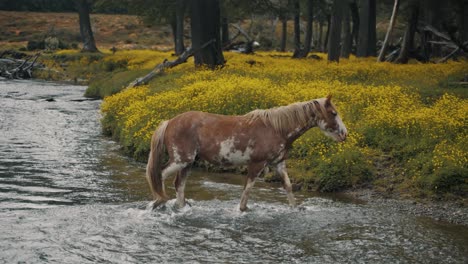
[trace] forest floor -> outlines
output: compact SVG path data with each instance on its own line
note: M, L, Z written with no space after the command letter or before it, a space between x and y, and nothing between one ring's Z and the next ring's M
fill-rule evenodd
M77 13L51 13L29 12L0 11L0 49L27 47L27 41L43 41L46 37L55 36L61 41L70 46L77 45L81 43ZM172 34L170 29L167 25L152 26L144 25L137 16L126 15L91 14L91 21L97 46L98 48L106 50L112 47L119 49L146 49L169 50L172 48Z

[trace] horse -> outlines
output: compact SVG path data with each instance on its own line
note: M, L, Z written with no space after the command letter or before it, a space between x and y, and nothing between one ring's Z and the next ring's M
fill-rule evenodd
M166 195L164 182L169 176L176 174L174 181L176 193L176 206L181 207L185 206L184 192L187 176L196 157L217 166L247 166L247 176L240 202L239 209L243 211L247 210L248 197L257 177L261 174L267 166L275 168L277 174L281 176L290 206L295 207L295 199L292 192L292 186L286 168L285 160L293 142L311 128L317 126L328 136L338 142L342 142L347 138L348 132L329 96L325 97L264 110L255 110L243 115L233 116L215 114L197 111L191 111L180 114L169 120L163 121L152 135L150 151L147 166L146 175L154 200L153 209L164 203L170 198ZM169 161L163 166L164 156L167 151Z

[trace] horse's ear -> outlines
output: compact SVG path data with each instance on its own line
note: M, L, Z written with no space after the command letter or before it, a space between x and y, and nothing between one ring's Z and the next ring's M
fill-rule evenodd
M326 106L331 105L331 100L332 96L330 93L326 98L325 104Z

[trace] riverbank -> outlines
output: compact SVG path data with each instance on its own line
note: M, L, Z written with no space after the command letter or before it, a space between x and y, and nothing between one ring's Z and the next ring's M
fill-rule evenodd
M466 199L444 200L423 199L412 197L403 198L396 194L381 193L374 189L364 188L358 189L344 191L343 193L368 204L375 207L384 207L391 211L400 214L404 214L413 216L430 218L437 221L468 226L468 202Z
M382 193L393 193L420 199L455 199L466 197L468 190L468 155L466 129L468 102L467 89L453 84L467 74L468 62L464 61L441 64L418 64L398 65L387 63L376 63L372 58L343 60L340 64L329 63L324 60L294 60L274 52L260 52L250 56L226 52L227 66L215 71L194 68L191 62L178 66L144 86L126 90L105 99L102 107L104 132L120 141L125 151L137 159L146 160L151 136L158 123L185 111L196 110L229 115L241 115L258 108L264 109L299 101L305 101L331 94L350 132L349 140L344 144L335 144L314 128L296 141L290 154L289 168L307 170L306 176L292 176L294 181L305 188L326 192L333 192L363 186L371 186ZM146 58L153 52L147 51L129 52L114 57L119 58L130 57L127 67L132 70L145 68L150 63ZM95 87L97 91L107 86L103 83ZM326 55L317 54L320 58Z
M289 168L307 171L303 176L292 175L293 181L304 188L327 192L332 192L370 186L379 193L424 200L438 199L459 201L465 199L467 194L467 151L466 122L468 93L465 88L453 84L465 76L468 65L466 61L437 64L421 64L397 65L386 63L375 63L372 58L343 60L340 64L330 64L323 60L293 60L283 54L272 52L261 52L250 56L232 53L225 53L228 62L225 68L214 71L194 68L191 60L154 79L148 85L132 89L125 89L127 84L150 71L158 63L171 58L171 53L147 50L119 51L115 53L85 54L67 50L46 55L43 60L50 70L42 72L39 76L44 79L57 80L63 79L88 83L87 96L100 98L105 97L102 109L104 116L102 121L104 132L118 141L126 154L142 161L147 158L150 136L161 120L168 119L184 111L197 110L225 114L242 114L257 108L268 108L331 94L351 134L346 144L334 144L316 130L312 130L297 141L290 155Z

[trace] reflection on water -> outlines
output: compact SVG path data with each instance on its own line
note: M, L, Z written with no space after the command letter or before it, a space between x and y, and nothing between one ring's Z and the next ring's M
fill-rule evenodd
M293 210L287 206L285 193L279 184L267 184L260 181L253 190L247 213L240 213L237 208L242 188L241 175L217 174L195 171L187 181L187 195L192 205L176 210L172 199L166 206L155 211L147 209L150 195L144 176L144 164L135 163L119 154L119 146L100 136L99 119L99 101L82 101L84 87L57 85L46 83L0 81L0 220L0 263L94 263L99 262L122 263L220 263L355 263L464 263L468 262L468 228L460 226L443 224L427 219L401 214L374 206L302 193L297 194L301 207ZM174 197L171 186L167 192ZM52 97L56 100L52 102L44 100Z

